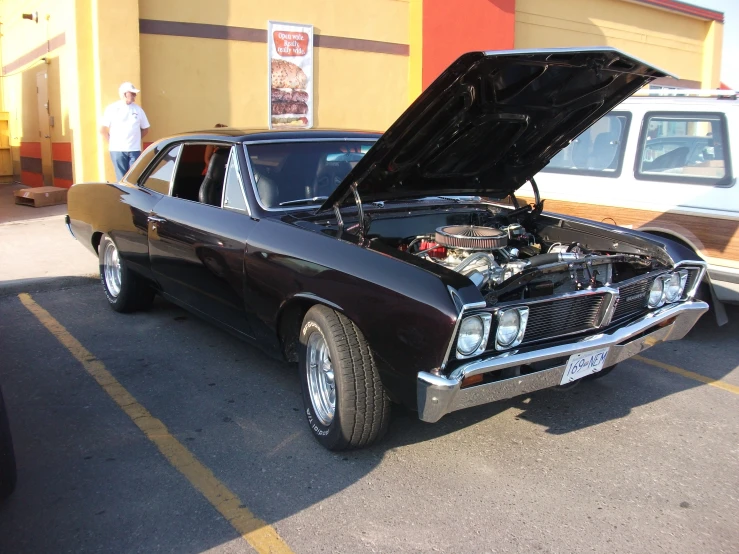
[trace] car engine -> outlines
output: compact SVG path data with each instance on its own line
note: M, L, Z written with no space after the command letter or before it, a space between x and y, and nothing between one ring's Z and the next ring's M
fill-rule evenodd
M633 264L642 265L639 257L589 251L578 243L565 244L557 243L545 244L518 222L500 226L450 225L437 228L434 234L418 236L400 245L400 249L465 275L476 285L487 300L494 300L536 297L608 285L634 275ZM513 279L524 272L532 277L524 280ZM537 273L528 270L542 268Z

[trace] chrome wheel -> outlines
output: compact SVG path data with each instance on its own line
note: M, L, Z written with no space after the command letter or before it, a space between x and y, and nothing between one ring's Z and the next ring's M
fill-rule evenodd
M103 270L104 274L105 283L109 293L113 298L117 298L121 290L121 265L118 250L111 240L107 240L105 245Z
M330 425L334 417L336 405L336 396L334 371L326 342L320 332L313 332L308 339L306 361L307 367L308 387L310 394L310 399L316 416L322 424L326 426Z

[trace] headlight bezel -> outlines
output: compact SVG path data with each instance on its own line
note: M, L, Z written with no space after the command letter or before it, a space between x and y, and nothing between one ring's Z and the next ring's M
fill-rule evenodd
M474 357L485 351L489 337L492 320L492 315L488 313L477 313L464 316L460 322L455 343L456 359L466 359ZM468 353L461 351L459 342L462 334L462 330L465 322L473 319L477 319L482 323L483 329L481 338L477 344L476 348Z
M649 292L647 307L651 309L656 309L668 304L672 304L686 300L686 291L685 291L690 274L688 269L677 269L656 277L651 286ZM668 288L669 284L677 276L679 284L675 296L668 295ZM661 286L661 292L659 300L654 304L651 300L651 296L656 285Z
M680 301L683 297L689 274L687 270L683 269L672 272L664 278L664 291L665 303L674 303ZM672 296L668 293L669 287L674 278L677 278L677 282L678 282L676 294Z
M656 277L652 283L649 290L647 302L647 307L654 309L658 308L664 305L665 301L664 288L664 275L659 275L661 276ZM658 292L659 296L657 297L656 301L652 302L652 294ZM654 288L659 284L659 292Z
M516 347L522 342L526 329L529 313L529 307L524 306L502 309L497 312L497 324L495 338L495 350L507 350ZM511 312L516 312L518 316L518 332L512 341L508 343L500 341L499 332L501 328L501 323L504 317Z

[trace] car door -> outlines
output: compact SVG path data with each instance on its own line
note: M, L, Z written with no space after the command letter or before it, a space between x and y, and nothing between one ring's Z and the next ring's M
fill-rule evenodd
M211 161L211 169L224 160L222 189L217 196L210 193L211 204L201 202L208 177L193 173L183 158L187 156L188 148L187 143L181 153L171 193L158 202L149 216L149 248L152 271L165 296L248 337L254 337L244 309L244 259L247 237L257 223L250 216L245 197L238 156L235 147L220 148ZM202 179L200 190L187 184L181 195L177 193L178 178L183 183Z
M127 193L122 195L116 210L114 229L111 233L120 253L124 256L129 267L149 279L153 279L151 272L148 250L148 216L156 203L164 196L168 194L175 165L181 147L164 144L159 147L154 147L143 153L123 179L121 189Z

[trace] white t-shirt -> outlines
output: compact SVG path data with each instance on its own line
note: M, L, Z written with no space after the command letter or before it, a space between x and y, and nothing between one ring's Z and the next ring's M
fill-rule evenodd
M123 99L108 106L104 112L101 125L109 128L110 139L109 144L109 150L117 152L141 151L141 130L149 128L150 124L142 108L135 103L127 104Z

